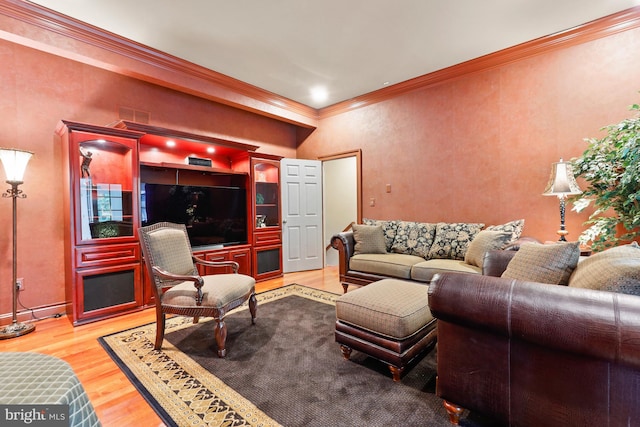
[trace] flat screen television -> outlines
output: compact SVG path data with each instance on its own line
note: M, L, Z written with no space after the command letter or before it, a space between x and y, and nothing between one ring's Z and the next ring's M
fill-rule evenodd
M151 183L141 183L141 221L143 226L149 225L163 221L185 224L192 247L224 246L248 243L248 233L246 189L237 187L172 185Z

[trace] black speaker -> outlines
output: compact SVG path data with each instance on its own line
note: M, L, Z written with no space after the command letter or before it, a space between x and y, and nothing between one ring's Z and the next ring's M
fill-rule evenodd
M131 302L135 300L134 288L135 286L135 274L134 269L86 276L83 277L84 303L84 311L86 312Z

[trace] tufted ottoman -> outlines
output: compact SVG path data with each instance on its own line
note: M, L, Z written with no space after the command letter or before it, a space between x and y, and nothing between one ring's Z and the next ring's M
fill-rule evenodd
M342 295L336 301L336 312L335 341L340 344L343 356L348 360L353 349L364 353L388 364L394 381L399 381L405 367L435 345L437 335L436 320L431 314L428 304L427 286L412 282L393 279L383 279Z

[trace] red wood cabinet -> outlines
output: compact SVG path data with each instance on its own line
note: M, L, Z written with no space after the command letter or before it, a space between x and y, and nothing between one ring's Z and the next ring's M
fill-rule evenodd
M253 189L251 206L254 220L253 227L253 246L252 251L253 277L258 281L270 278L282 276L282 242L280 180L280 156L276 156L260 154L251 154L250 159L250 170Z
M137 231L148 213L142 183L239 188L246 190L247 236L237 243L209 244L193 247L194 253L208 260L231 260L239 263L239 272L261 280L282 275L282 239L280 203L280 157L254 153L258 146L121 121L114 127L103 127L62 120L55 133L63 149L65 224L65 266L68 312L75 326L81 324L141 309L154 303L151 283L144 268ZM218 269L204 268L201 274L217 273ZM192 164L194 158L210 165Z
M208 261L236 261L239 265L238 273L242 274L251 275L251 263L250 252L251 248L248 244L243 246L236 246L231 249L226 249L200 252L196 252L195 255ZM206 267L202 267L201 274L208 274L231 273L231 269L225 269Z
M63 148L65 183L65 251L66 299L72 303L68 305L68 313L75 325L113 316L142 308L143 302L140 255L137 232L139 206L138 183L138 141L140 133L63 121L58 128L56 133Z

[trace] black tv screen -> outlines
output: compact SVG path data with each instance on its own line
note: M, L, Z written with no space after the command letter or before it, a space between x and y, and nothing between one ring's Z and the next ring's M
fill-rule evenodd
M141 183L141 221L143 226L163 221L185 224L192 247L213 246L223 246L247 243L247 221L246 190L242 188L232 187L171 185L150 183Z

